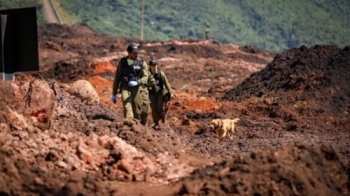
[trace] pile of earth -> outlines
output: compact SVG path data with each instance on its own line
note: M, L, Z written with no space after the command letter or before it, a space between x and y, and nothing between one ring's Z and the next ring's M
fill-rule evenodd
M334 125L333 130L342 131L348 131L350 128L350 118L349 114L350 110L350 47L346 47L342 49L336 46L317 45L309 48L304 46L286 51L276 56L273 61L260 71L253 74L234 89L227 91L221 100L226 100L238 102L254 97L264 100L264 105L260 109L262 113L271 118L282 118L285 122L298 121L298 118L311 119L311 118L320 120L318 126L328 130L331 129L322 122ZM282 116L278 111L283 106L290 107L290 114Z
M331 146L323 146L316 148L296 144L294 147L283 148L275 152L257 151L245 154L236 154L230 159L221 162L210 167L202 168L195 170L190 176L183 179L179 183L181 187L177 193L179 195L278 195L349 195L349 171L346 164Z
M349 87L350 83L348 79L350 76L350 47L345 47L343 50L336 46L325 46L318 45L308 48L304 46L286 51L276 56L273 61L260 71L253 74L239 85L235 88L227 92L223 99L233 101L241 101L249 97L265 97L269 96L280 97L279 103L283 104L306 100L311 97L315 98L314 102L321 105L324 110L323 112L340 116L346 115L350 108L350 91ZM296 93L296 96L292 99L283 99L284 95L291 92Z
M66 85L60 85L53 81L49 83L43 80L35 79L31 81L0 81L0 161L1 165L0 180L0 190L3 195L35 195L39 194L48 195L89 195L92 191L102 195L117 191L109 189L108 182L145 182L162 184L176 180L189 173L194 169L187 164L181 163L174 155L177 151L178 142L171 133L160 133L142 125L137 121L125 119L105 105L81 99L77 96L68 93Z

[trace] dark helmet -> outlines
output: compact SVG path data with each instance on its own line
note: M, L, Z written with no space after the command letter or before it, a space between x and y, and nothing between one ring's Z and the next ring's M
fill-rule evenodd
M150 60L149 63L150 66L154 66L157 65L157 61L153 59L154 60Z
M139 51L138 46L134 44L130 44L127 48L127 52L129 52L138 53Z

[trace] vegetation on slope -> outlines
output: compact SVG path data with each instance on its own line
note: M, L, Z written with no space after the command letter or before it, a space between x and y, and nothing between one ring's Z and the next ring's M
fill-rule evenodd
M144 0L144 40L150 40L167 41L171 39L198 39L205 38L205 30L210 29L209 37L223 43L233 43L241 45L249 45L259 48L274 51L279 51L302 45L308 46L318 44L335 44L341 47L350 44L350 24L348 20L350 16L350 1L342 0L296 0L292 1L286 0L200 0L182 1ZM52 0L59 11L65 16L63 22L68 24L81 23L86 23L98 32L119 36L140 38L140 32L142 0L56 0ZM36 0L16 1L4 0L4 3L0 3L0 7L7 4L23 4L23 2L40 2Z

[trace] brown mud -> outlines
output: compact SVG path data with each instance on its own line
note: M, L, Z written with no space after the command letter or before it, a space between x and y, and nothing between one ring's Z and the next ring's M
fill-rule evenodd
M165 43L151 42L140 43L135 40L98 34L85 25L66 26L51 24L39 27L40 71L31 73L15 73L16 81L0 81L0 195L349 195L350 183L349 161L350 157L350 103L350 49L320 45L290 49L280 54L275 54L245 46L241 47L231 44L220 44L213 40L173 40ZM110 100L112 83L116 64L121 57L126 55L125 47L132 42L140 44L140 56L147 61L155 57L175 91L168 115L168 124L161 124L161 131L146 127L136 121L123 119L120 99L113 105ZM233 118L240 117L233 142L227 139L219 143L216 134L209 129L209 122L215 118ZM98 103L82 100L67 93L68 86L78 79L85 79L93 85L102 100Z

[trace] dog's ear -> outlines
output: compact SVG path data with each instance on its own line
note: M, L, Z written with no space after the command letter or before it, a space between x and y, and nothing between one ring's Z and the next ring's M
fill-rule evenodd
M212 130L214 130L216 126L217 122L216 124L216 120L212 120L209 125L209 128Z
M217 123L217 119L215 119L211 121L211 124L215 126L217 126L218 122Z
M223 126L223 122L222 119L218 119L217 124L218 127L222 127Z
M213 124L215 121L215 119L211 121L210 124Z

